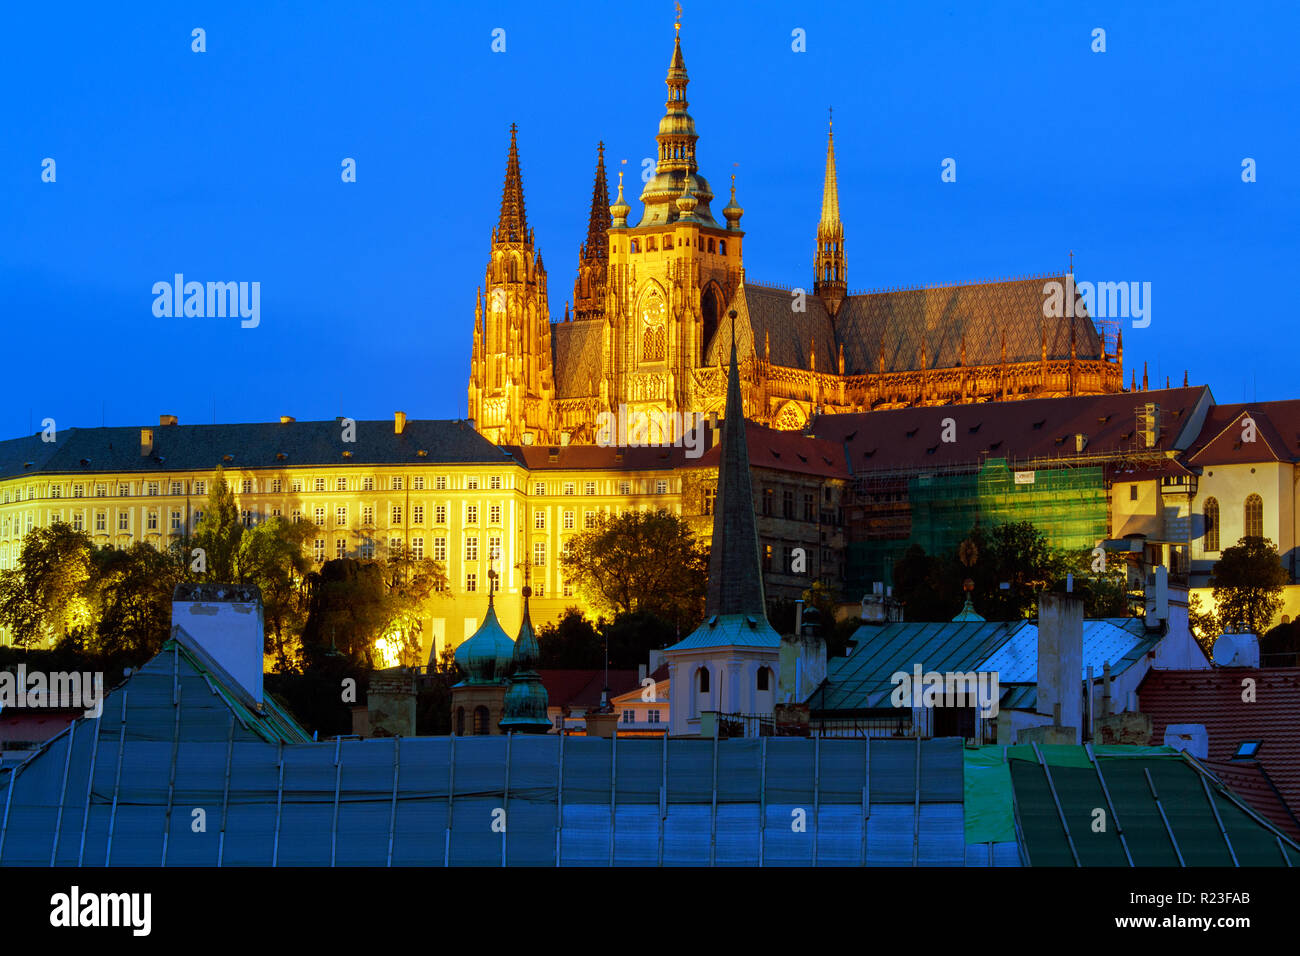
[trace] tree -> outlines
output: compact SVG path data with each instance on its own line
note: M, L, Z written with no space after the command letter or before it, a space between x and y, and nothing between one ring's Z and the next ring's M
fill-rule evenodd
M1211 654L1214 643L1223 632L1223 628L1218 617L1212 609L1202 609L1200 595L1192 594L1189 601L1188 616L1189 628L1195 638L1207 654Z
M546 669L584 669L602 667L604 659L604 646L602 638L595 627L577 607L568 607L559 621L542 625L537 632L540 653L539 667Z
M312 565L304 550L305 541L314 535L315 527L306 521L290 522L281 517L274 517L241 532L236 562L241 583L252 583L259 587L262 595L264 622L268 651L275 652L277 669L284 670L291 666L291 647L306 621L307 607L306 579Z
M94 602L94 546L89 536L57 520L48 527L33 529L23 540L17 567L0 572L0 622L12 630L16 644L26 648L47 637L57 642L72 637L83 637L93 633L95 623Z
M1273 542L1265 537L1249 536L1239 539L1237 544L1224 550L1213 568L1210 580L1220 623L1225 627L1237 626L1257 635L1265 635L1283 603L1282 593L1288 579Z
M173 595L175 587L185 576L184 555L179 549L162 553L146 543L138 542L123 551L105 547L95 551L98 621L96 631L97 651L108 655L123 654L135 660L145 661L158 652L170 634Z
M222 467L218 466L210 486L202 517L191 540L191 554L197 549L202 549L205 571L195 572L204 580L223 583L246 583L238 574L239 544L244 531L233 493L225 479Z
M656 512L632 511L620 516L604 515L596 528L575 535L570 548L561 556L561 566L567 578L598 613L613 616L646 611L677 627L694 627L702 616L708 564L707 551L696 542L688 525L677 515L661 510Z
M431 598L435 595L450 597L449 582L443 565L429 558L415 556L410 549L397 548L389 553L382 565L385 593L380 612L379 630L376 637L397 641L399 662L405 666L419 666L424 664L421 637L424 612Z

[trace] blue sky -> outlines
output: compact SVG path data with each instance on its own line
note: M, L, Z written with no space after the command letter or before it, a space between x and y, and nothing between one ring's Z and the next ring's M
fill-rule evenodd
M189 423L300 418L464 417L474 303L497 213L510 124L517 121L528 216L547 264L553 316L563 315L584 234L598 139L613 170L624 157L639 195L641 158L652 155L673 36L671 2L623 4L175 3L8 5L0 41L0 308L8 345L0 437L31 433L49 416L61 427L147 423L168 412ZM1204 3L685 3L682 33L702 172L721 196L736 169L749 278L809 286L825 149L826 106L833 105L850 289L986 279L1063 269L1073 249L1078 279L1152 282L1151 326L1125 330L1125 369L1149 363L1152 381L1210 383L1219 402L1295 397L1292 298L1300 250L1297 111L1300 83L1292 43L1300 22L1295 3L1252 3L1248 13ZM199 281L260 281L261 322L252 330L233 319L154 317L152 285L179 272ZM357 183L341 182L342 158L357 160ZM957 160L957 183L940 182L944 158ZM1243 158L1256 160L1258 182L1241 182ZM206 30L206 53L191 52L192 28ZM1095 27L1106 29L1106 53L1091 52ZM506 52L491 52L493 29L506 30ZM56 182L40 181L45 157L56 160ZM806 31L806 53L791 51L793 29Z

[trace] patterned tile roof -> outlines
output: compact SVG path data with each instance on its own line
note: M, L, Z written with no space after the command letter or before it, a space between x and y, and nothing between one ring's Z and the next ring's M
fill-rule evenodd
M808 291L804 298L806 312L793 311L794 297L790 290L746 283L738 291L724 312L724 316L708 350L706 365L720 365L726 361L730 345L730 321L725 313L731 309L737 310L736 343L739 356L764 356L765 341L770 345L770 360L773 365L801 369L810 369L814 340L816 349L816 369L821 372L835 372L837 368L834 328L821 300Z
M600 380L603 376L602 359L603 353L602 336L603 322L599 320L576 320L551 324L551 331L556 397L562 399L599 395Z
M1048 359L1069 359L1072 326L1075 333L1078 359L1095 359L1101 356L1101 341L1091 319L1082 314L1071 318L1043 318L1045 282L1065 282L1064 276L850 295L835 318L838 342L843 343L847 374L879 373L879 348L885 348L885 371L920 370L922 348L926 349L926 368L949 368L961 365L961 342L965 337L966 365L997 365L1001 360L1002 333L1006 334L1007 362L1040 362L1044 326Z

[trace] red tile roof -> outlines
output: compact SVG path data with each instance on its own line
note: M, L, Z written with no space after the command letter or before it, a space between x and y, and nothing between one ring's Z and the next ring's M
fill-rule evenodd
M1150 402L1160 406L1160 433L1154 450L1167 452L1185 449L1194 437L1188 427L1198 409L1207 406L1211 398L1207 386L961 405L932 406L823 416L815 421L813 431L818 437L844 444L850 467L856 474L864 471L969 464L986 457L1023 459L1028 458L1076 458L1076 434L1085 435L1084 456L1140 450L1136 412ZM956 442L942 442L945 418L954 419Z
M566 706L585 709L599 706L605 677L604 668L596 669L540 669L539 673L548 695L548 706ZM610 669L609 675L610 698L639 686L638 672L634 670L618 670Z
M746 421L746 437L751 467L827 477L848 479L851 475L845 461L844 449L840 443L805 435L799 432L781 430ZM703 468L718 468L721 451L720 443L692 463Z
M1189 448L1188 463L1194 466L1271 461L1295 461L1300 455L1300 400L1281 401L1215 406L1207 416L1201 431ZM1243 442L1243 420L1247 415L1255 422L1255 442Z
M1193 671L1151 670L1138 688L1140 710L1153 718L1153 743L1163 743L1166 726L1173 724L1201 724L1207 728L1210 760L1228 762L1243 741L1262 740L1257 759L1293 813L1300 807L1300 668L1218 668ZM1243 681L1249 678L1255 681L1255 701L1243 701Z
M1203 764L1217 776L1238 796L1254 810L1294 840L1300 841L1300 822L1289 808L1266 771L1257 761L1249 760L1217 761L1205 760Z

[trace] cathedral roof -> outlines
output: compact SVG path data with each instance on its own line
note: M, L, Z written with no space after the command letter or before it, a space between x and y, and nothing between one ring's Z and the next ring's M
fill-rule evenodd
M1044 318L1044 285L1049 281L1065 282L1065 276L1047 277L848 295L836 317L837 342L844 344L846 374L878 373L880 347L885 349L885 371L920 370L921 352L924 344L927 368L952 368L961 365L961 346L965 337L966 365L997 365L1001 360L1002 335L1006 335L1006 362L1040 362L1043 330L1046 331L1047 359L1069 359L1073 325L1078 359L1099 359L1102 343L1092 320L1084 314L1070 318Z
M562 399L598 395L604 372L602 367L604 322L598 318L551 324L551 336L556 397Z

